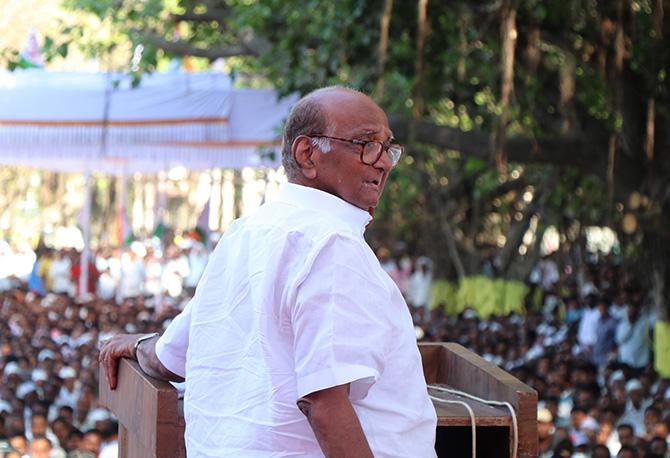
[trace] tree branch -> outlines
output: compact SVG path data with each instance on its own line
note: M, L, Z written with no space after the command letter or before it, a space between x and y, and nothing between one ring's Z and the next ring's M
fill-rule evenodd
M237 56L256 56L260 54L262 45L261 40L251 34L241 38L239 43L224 46L208 48L202 48L195 46L188 42L183 40L173 41L169 41L155 32L141 31L137 31L148 42L164 50L179 56L186 56L203 57L212 60L219 58L223 58Z
M211 21L220 21L230 14L230 10L226 9L218 8L217 9L209 10L203 13L195 13L191 11L186 12L182 14L171 14L170 16L172 20L179 21L208 22Z
M506 181L499 185L483 196L482 200L490 200L504 195L511 191L517 191L525 188L528 186L528 182L522 177L520 178Z
M536 163L573 164L592 168L594 164L604 163L607 157L606 147L607 143L607 136L602 144L596 133L588 139L577 136L565 136L553 138L532 139L524 137L512 137L507 140L506 144L509 160L517 162ZM414 120L407 118L390 116L389 121L395 137L402 142L406 142L412 138L417 142L458 151L466 155L475 157L485 160L489 160L491 156L492 141L490 136L480 131L473 130L465 132L459 129L439 125L423 120Z
M609 152L609 133L592 124L589 129L577 134L569 134L548 138L511 137L505 142L509 161L524 163L567 165L580 168L583 172L595 175L606 181ZM486 161L490 160L493 144L489 135L477 130L465 131L445 126L441 126L425 120L417 120L399 116L389 116L389 122L395 137L401 142L407 143L411 141L445 149L456 150L464 155L478 158ZM616 156L617 163L615 169L617 183L616 196L622 199L626 198L629 192L640 188L646 177L644 163L626 154L620 154ZM412 154L420 154L420 151L412 151ZM640 155L645 153L640 149Z

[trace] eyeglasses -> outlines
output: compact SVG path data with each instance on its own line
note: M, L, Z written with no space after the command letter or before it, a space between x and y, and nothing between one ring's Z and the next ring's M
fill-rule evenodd
M390 142L386 144L376 141L366 141L354 139L348 139L316 134L314 135L306 135L307 137L314 138L325 138L350 143L361 146L360 157L361 162L367 165L375 165L385 150L387 152L393 168L397 165L403 153L404 149L400 144Z

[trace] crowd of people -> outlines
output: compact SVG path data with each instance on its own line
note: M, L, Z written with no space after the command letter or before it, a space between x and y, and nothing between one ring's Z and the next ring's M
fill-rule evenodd
M441 307L434 308L429 318L419 322L425 341L455 341L503 368L538 391L538 422L540 458L581 458L585 457L668 458L670 414L670 379L660 378L653 368L651 341L655 312L648 297L629 274L614 266L610 258L577 267L562 266L548 256L540 262L531 277L531 292L527 297L526 316L513 315L482 320L470 309L457 316L443 316ZM533 304L533 296L540 299L537 304Z
M441 306L430 308L432 262L426 257L403 256L392 259L383 249L379 254L382 265L406 296L417 328L417 336L426 341L455 341L515 375L538 392L538 422L540 457L594 457L656 458L668 456L670 413L670 380L661 378L654 372L650 335L655 317L647 296L631 276L606 259L576 267L563 265L549 257L542 260L530 278L526 314L481 319L469 308L457 316L445 316ZM91 260L89 295L77 295L78 256L75 252L44 250L35 255L30 275L6 282L0 293L0 457L104 457L117 456L117 424L110 412L98 405L98 343L119 332L161 332L187 302L207 261L207 249L193 241L185 247L168 247L162 260L150 246L136 247L121 254L102 250ZM41 291L30 279L38 275Z
M57 250L40 244L35 251L20 246L12 247L5 242L0 242L0 269L0 290L11 290L22 282L26 283L29 290L42 296L49 292L80 297L84 295L105 299L113 299L119 302L126 298L145 296L156 297L171 303L193 293L207 262L209 249L199 241L198 235L184 234L165 246L155 237L133 242L122 249L103 247L92 251L89 256L86 285L79 285L82 273L81 252L71 248Z
M64 293L49 293L42 297L20 287L0 293L0 363L2 378L0 389L0 456L13 457L116 457L118 425L109 412L97 404L98 370L97 356L99 342L119 332L160 330L165 321L179 311L168 308L159 315L151 304L146 304L142 296L125 300L119 305L110 299L95 298L85 301L77 300Z

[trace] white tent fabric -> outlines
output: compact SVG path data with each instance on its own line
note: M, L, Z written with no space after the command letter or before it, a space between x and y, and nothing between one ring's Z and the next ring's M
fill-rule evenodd
M280 160L278 134L281 123L296 100L294 95L279 100L274 90L258 89L233 89L229 77L220 73L159 73L143 76L140 86L133 88L129 76L120 74L55 73L37 69L0 72L0 164L32 166L60 171L123 173L153 172L179 165L192 169L259 167L278 167Z

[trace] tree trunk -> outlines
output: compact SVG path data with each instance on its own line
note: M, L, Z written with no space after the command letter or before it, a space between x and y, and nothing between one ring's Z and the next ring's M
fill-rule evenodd
M540 40L541 35L539 26L536 24L530 25L527 35L527 43L525 52L527 72L529 76L536 74L541 59Z
M655 124L655 97L649 97L647 105L646 130L645 135L645 143L644 148L647 159L649 163L652 163L654 158L654 146Z
M670 317L670 292L667 287L670 283L670 240L667 236L654 233L645 233L644 238L640 262L645 272L640 272L641 275L647 275L650 280L651 289L650 294L652 302L658 314L658 318L664 321L668 321Z
M466 32L467 32L468 20L467 22L468 14L466 9L461 9L458 21L459 38L458 49L458 60L456 69L457 79L459 83L465 82L466 72L466 59L468 51L468 44Z
M416 78L414 92L414 114L416 118L421 118L424 109L423 94L424 53L424 49L427 32L427 10L428 0L418 0L418 31L416 51L415 74Z
M380 35L378 51L377 72L378 78L377 82L376 93L378 100L382 100L384 95L384 77L385 63L387 58L389 29L393 5L393 0L385 0L384 8L380 23Z
M467 275L458 250L457 242L454 233L445 210L439 211L440 224L447 247L450 258L459 280Z
M506 155L505 151L506 131L509 113L509 106L513 88L514 68L514 57L517 34L516 25L516 10L512 4L512 0L503 0L501 8L501 40L502 44L501 63L501 113L496 140L495 157L495 161L501 174L506 174Z
M575 83L575 74L576 68L574 55L570 52L564 52L564 64L560 69L560 95L559 110L561 114L561 133L566 134L576 127L576 115L574 107Z

